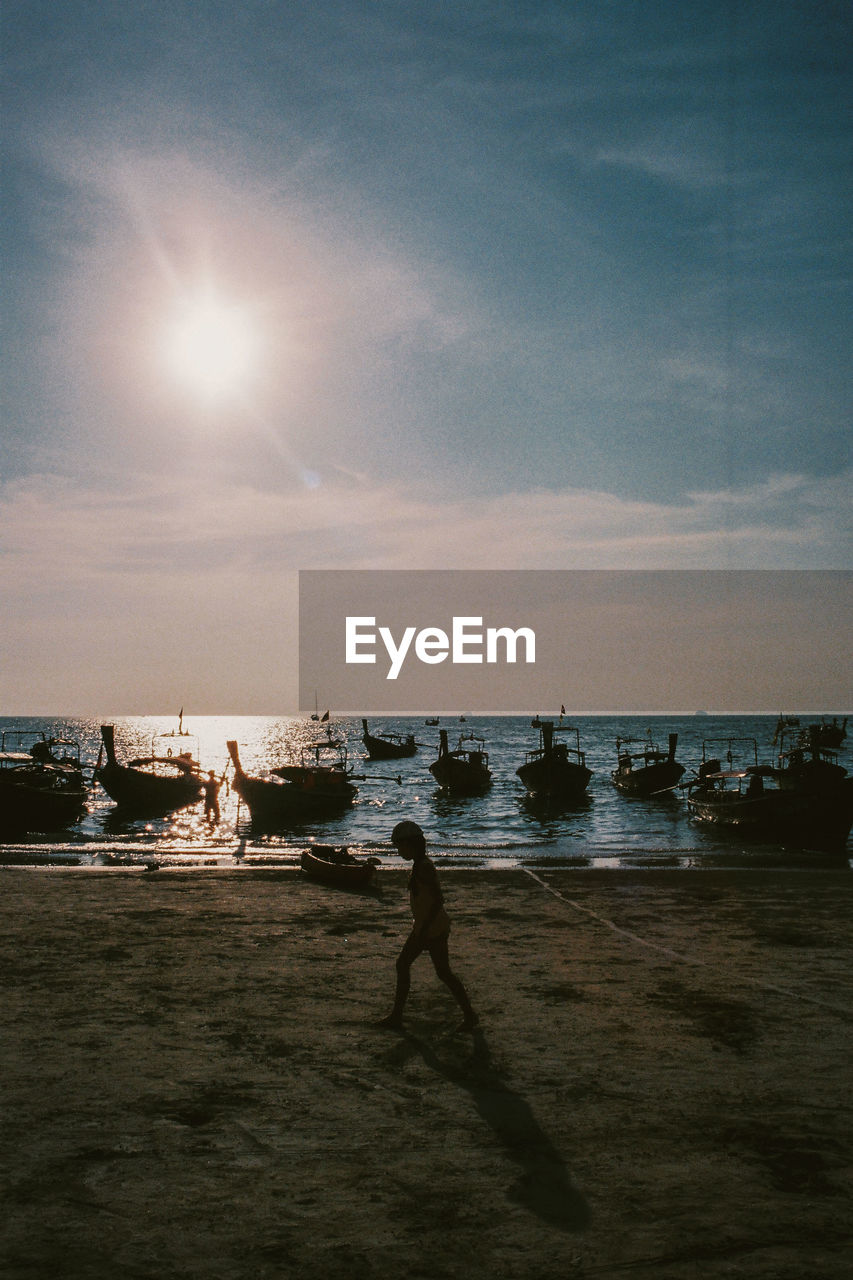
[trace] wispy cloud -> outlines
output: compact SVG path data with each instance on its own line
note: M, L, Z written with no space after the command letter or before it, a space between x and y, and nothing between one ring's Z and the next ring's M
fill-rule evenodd
M595 158L599 164L622 167L689 188L700 190L723 185L730 181L718 120L709 115L678 120L661 125L657 131L626 145L613 145L601 148Z
M24 590L34 580L72 583L147 575L163 580L250 568L255 573L285 574L307 567L387 568L845 568L850 528L838 525L837 510L850 500L853 472L822 478L776 473L759 484L727 490L693 492L679 505L626 500L609 493L577 489L521 491L463 501L431 501L404 487L379 487L353 475L335 478L314 489L296 488L283 492L214 480L187 488L183 482L137 481L132 488L87 488L58 477L36 476L7 485L0 504L0 522L7 531L3 559L5 581Z
M49 475L9 483L0 495L0 525L6 533L0 562L7 613L0 644L0 700L14 708L17 691L26 690L26 712L161 709L191 689L197 705L253 715L296 706L297 570L304 568L371 569L845 568L849 532L838 526L837 509L849 498L850 474L824 480L781 474L746 489L694 493L677 506L626 501L608 493L580 490L516 492L465 502L430 502L413 492L340 477L315 489L295 488L285 493L219 481L192 487L140 480L123 488L83 486Z

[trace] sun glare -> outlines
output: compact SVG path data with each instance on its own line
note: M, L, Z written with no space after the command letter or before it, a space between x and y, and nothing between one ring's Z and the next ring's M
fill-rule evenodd
M186 388L201 398L212 402L244 390L248 379L257 365L258 341L252 321L243 308L220 299L208 292L203 296L184 302L173 319L165 335L164 352L166 362L172 373Z

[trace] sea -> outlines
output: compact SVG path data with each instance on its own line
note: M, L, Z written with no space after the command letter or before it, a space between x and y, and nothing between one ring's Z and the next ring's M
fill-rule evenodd
M515 771L540 738L530 716L442 717L438 727L418 717L369 719L370 732L414 733L419 749L414 757L389 761L366 760L360 718L334 718L321 726L305 716L183 717L181 747L189 746L204 767L226 775L221 792L221 822L211 828L200 805L158 819L123 816L99 785L90 786L87 810L76 825L57 835L33 835L0 843L0 865L124 867L298 867L300 852L313 844L332 844L379 857L383 865L400 865L389 839L394 825L405 817L422 825L435 861L446 866L504 869L522 866L545 868L777 868L795 871L853 866L853 846L835 856L772 844L752 844L705 830L690 820L681 789L650 800L626 797L611 784L619 739L639 744L650 736L663 748L670 733L678 733L677 757L690 777L706 753L725 758L727 750L751 763L754 740L760 762L774 762L777 716L695 714L688 716L565 716L561 723L575 728L593 776L584 801L563 810L544 810L530 801ZM344 813L273 834L254 833L248 811L229 785L228 739L237 740L243 768L249 775L297 759L302 745L329 734L344 744L359 787L355 804ZM20 731L77 740L88 779L98 761L101 723L114 723L120 760L151 753L160 734L177 731L178 717L0 718L0 727L8 746ZM492 787L482 796L451 798L437 789L428 768L438 753L439 727L447 730L451 749L462 734L482 738L493 775ZM849 768L853 752L846 738L838 759ZM826 714L800 717L803 726L834 715Z

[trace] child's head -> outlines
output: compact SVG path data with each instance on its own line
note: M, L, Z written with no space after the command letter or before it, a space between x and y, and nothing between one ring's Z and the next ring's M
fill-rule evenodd
M426 843L423 831L416 823L406 820L397 824L392 831L391 840L400 856L411 859L423 855L426 849Z

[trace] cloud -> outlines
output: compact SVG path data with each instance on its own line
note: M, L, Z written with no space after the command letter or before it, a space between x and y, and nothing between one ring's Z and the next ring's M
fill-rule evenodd
M138 478L122 487L82 485L49 474L9 483L0 492L0 526L6 531L0 563L7 617L0 643L0 698L11 714L159 711L191 697L194 705L224 713L265 714L297 706L297 569L497 569L846 568L848 537L835 515L846 497L849 508L850 475L821 479L779 474L749 488L694 493L677 506L625 500L605 492L581 490L511 492L468 502L431 500L409 488L382 486L339 475L315 488L295 487L283 492L219 480L194 485Z
M246 572L248 585L304 568L846 568L849 529L839 526L837 512L850 504L851 472L823 478L776 473L759 483L729 490L694 491L676 505L624 499L606 492L578 489L518 491L466 501L427 498L412 488L373 485L363 477L339 474L315 488L302 486L279 491L220 480L185 482L136 479L131 487L87 487L56 476L37 476L7 484L0 503L0 522L7 532L3 562L6 586L30 592L34 584L110 583L136 578L165 581L213 574Z
M724 185L730 180L719 138L719 122L711 117L695 117L667 123L650 135L629 145L601 147L596 156L596 162L637 171L661 180L691 189L703 190Z

